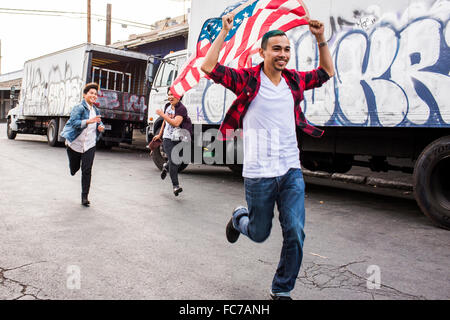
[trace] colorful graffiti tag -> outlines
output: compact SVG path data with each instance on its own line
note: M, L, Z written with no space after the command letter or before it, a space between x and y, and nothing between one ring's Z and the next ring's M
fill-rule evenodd
M100 90L98 97L99 108L102 112L103 116L109 119L125 120L129 121L140 122L144 121L147 113L147 108L148 108L145 96L143 96L115 91L107 90Z

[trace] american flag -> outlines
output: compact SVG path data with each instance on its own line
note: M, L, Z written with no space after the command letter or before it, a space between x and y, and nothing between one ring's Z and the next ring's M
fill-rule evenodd
M208 19L204 24L198 39L196 53L189 58L181 72L172 85L171 90L175 96L180 97L186 92L199 83L200 79L206 75L199 69L207 53L212 44L219 34L222 28L222 17L231 12L235 12L233 27L228 34L222 47L219 57L219 63L230 66L240 68L251 66L251 57L259 51L262 37L266 32L277 29L285 32L298 26L308 24L309 16L308 10L302 0L244 0L226 8L219 18Z

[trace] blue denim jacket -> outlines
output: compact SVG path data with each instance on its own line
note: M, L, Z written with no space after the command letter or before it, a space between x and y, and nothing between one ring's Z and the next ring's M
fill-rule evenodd
M73 108L71 113L70 118L67 122L64 128L60 134L60 136L66 139L70 142L73 142L82 132L87 126L86 122L89 118L90 114L89 106L84 99L81 103ZM94 105L93 107L95 111L96 115L100 115L100 111ZM98 141L100 132L97 129L97 141ZM100 125L104 124L101 122L97 124L97 128Z

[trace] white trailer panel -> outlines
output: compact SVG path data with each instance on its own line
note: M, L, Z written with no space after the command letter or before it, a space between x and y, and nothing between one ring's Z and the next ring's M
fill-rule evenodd
M69 116L72 108L82 100L82 89L86 79L85 63L87 59L86 50L86 45L82 45L25 62L24 68L21 93L19 103L19 107L23 116Z
M336 77L319 89L306 92L302 107L309 121L315 125L327 126L376 127L450 127L450 68L449 64L450 54L450 0L306 0L311 17L325 22L326 34L335 63ZM234 96L221 86L203 81L186 94L184 99L194 123L220 124ZM303 71L316 68L319 63L316 43L307 26L300 26L288 32L292 47L292 56L288 67ZM194 54L200 30L206 19L219 16L227 6L235 4L238 0L216 0L212 7L209 0L192 0L191 21L188 45L188 55ZM256 54L252 63L257 64L262 60Z

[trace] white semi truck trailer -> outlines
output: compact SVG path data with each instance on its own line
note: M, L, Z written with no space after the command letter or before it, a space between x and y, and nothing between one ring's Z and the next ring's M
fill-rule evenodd
M312 124L325 130L324 136L318 140L298 132L302 166L312 171L323 171L331 173L345 173L355 166L366 166L375 171L401 170L413 174L414 195L424 214L441 227L450 228L450 19L450 0L306 0L311 18L324 21L329 45L335 64L336 76L321 88L305 92L305 100L302 106L307 118ZM234 4L237 0L192 0L188 49L168 55L160 66L150 94L148 113L148 138L159 132L161 120L154 111L164 106L167 89L176 77L187 58L194 53L202 25L209 18L218 17L227 6ZM218 128L235 97L233 93L207 79L202 79L198 85L186 93L183 100L194 125L202 125L197 134L212 128ZM292 48L290 67L304 72L319 67L317 45L307 26L301 26L287 32ZM158 167L162 166L165 154L159 149L154 152L153 158ZM412 160L410 166L398 166L388 161L395 158ZM210 142L194 137L192 147L207 147ZM235 172L240 170L239 164L228 164ZM210 163L205 155L200 161ZM261 62L256 55L253 64ZM368 160L364 162L359 160L362 156Z
M99 143L106 147L117 145L122 142L131 143L134 129L145 129L148 103L148 92L145 74L148 60L148 56L140 53L120 50L104 46L91 44L83 44L34 59L25 62L18 106L9 111L7 118L7 132L8 138L13 139L19 134L30 134L47 135L49 145L54 146L61 144L64 140L59 134L67 121L73 107L82 101L82 90L86 83L95 82L100 85L98 104L106 129Z

